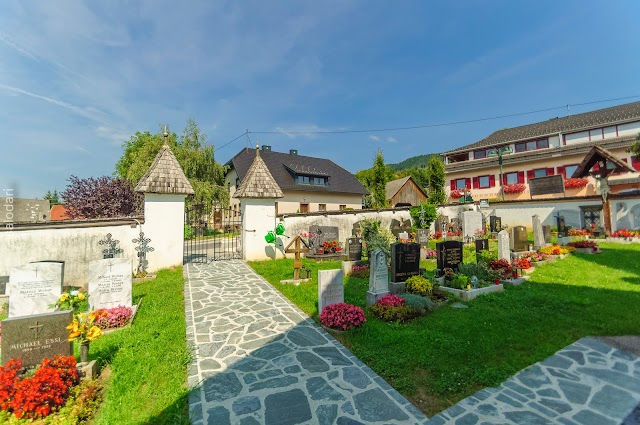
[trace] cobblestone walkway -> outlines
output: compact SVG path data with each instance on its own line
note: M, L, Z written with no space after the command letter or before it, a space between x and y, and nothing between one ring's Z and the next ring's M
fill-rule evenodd
M234 260L201 265L189 264L185 267L186 276L185 297L188 344L193 347L194 360L189 369L189 386L197 388L190 395L190 416L193 424L285 425L302 424L312 425L405 424L424 424L427 418L416 408L263 279L255 273L242 261Z
M428 425L451 424L461 425L480 424L520 424L537 425L548 424L619 425L626 419L625 424L637 424L632 412L640 402L640 358L614 348L600 341L589 338L583 338L548 358L521 371L496 388L483 389L427 421Z

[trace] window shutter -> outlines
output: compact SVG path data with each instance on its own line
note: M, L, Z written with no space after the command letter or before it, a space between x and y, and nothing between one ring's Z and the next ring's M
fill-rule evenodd
M451 191L456 190L456 180L454 179L452 179L450 185L450 189L453 190Z
M524 171L519 171L518 174L518 183L520 184L524 184L525 182L525 180Z
M565 167L563 166L559 166L561 167L557 167L557 174L561 174L566 180L566 174Z
M503 172L502 179L502 185L507 185L507 174L504 174Z
M535 178L535 174L534 170L530 170L528 171L527 172L527 179L529 180Z
M495 179L495 175L490 175L489 178L489 187L495 187L496 184Z
M552 167L551 167L547 168L547 170L546 175L549 176L553 176L554 174L554 168Z
M479 177L474 177L472 181L473 181L473 189L478 189L480 188Z
M631 159L631 164L634 169L638 171L640 171L640 158L636 157L637 156L632 156Z
M465 187L469 189L471 189L471 178L466 178L465 181Z

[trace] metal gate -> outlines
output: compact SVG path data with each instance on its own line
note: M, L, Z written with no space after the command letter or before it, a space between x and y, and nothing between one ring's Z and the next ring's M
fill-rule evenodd
M204 263L221 260L242 259L241 234L241 214L239 210L232 208L225 209L213 207L209 205L196 204L189 207L185 213L184 244L184 263Z

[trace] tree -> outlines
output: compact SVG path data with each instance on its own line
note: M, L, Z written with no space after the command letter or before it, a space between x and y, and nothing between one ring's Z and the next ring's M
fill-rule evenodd
M386 198L386 183L389 181L386 164L385 166L382 150L378 149L374 160L373 173L371 184L371 191L373 196L374 208L384 208L388 206L388 202Z
M51 191L47 191L43 198L44 200L48 200L50 203L50 208L54 205L60 204L58 191L54 189L53 194Z
M202 134L194 120L188 119L183 135L179 137L174 133L170 133L168 137L168 143L192 186L196 194L189 202L198 204L205 203L213 203L226 208L229 204L229 194L225 184L226 167L216 162L214 158L214 146L205 144L206 135ZM147 171L164 142L163 133L136 132L130 139L123 144L124 151L115 168L115 174L128 181L135 186Z
M401 178L411 176L416 183L426 192L428 191L428 187L429 177L427 168L410 168L412 169L407 169L399 171L395 174L395 178Z
M67 188L60 194L67 209L67 216L72 219L86 219L126 217L140 214L142 210L142 197L135 192L131 183L123 179L105 176L96 178L89 178L81 179L75 176L71 176Z
M636 156L640 156L640 132L636 138L636 140L638 140L639 141L634 143L630 146L629 151L629 152L633 153Z
M427 165L427 173L428 177L427 190L429 198L429 203L438 206L444 204L446 200L446 194L444 189L445 183L445 169L444 164L441 158L437 156L432 156Z

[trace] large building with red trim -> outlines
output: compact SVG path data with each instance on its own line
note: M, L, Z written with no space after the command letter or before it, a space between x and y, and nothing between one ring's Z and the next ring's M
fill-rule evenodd
M597 194L595 178L575 179L570 178L589 150L595 145L599 145L621 160L627 162L636 170L640 170L640 159L627 152L640 133L640 101L617 106L497 131L482 140L443 153L447 182L447 192L452 202L456 202L463 191L468 190L474 199L501 199L503 187L505 192L505 200L529 199L529 181L534 178L556 175L563 175L566 196L588 196ZM510 152L502 154L503 164L501 175L497 154L499 150ZM592 171L597 171L597 164Z

